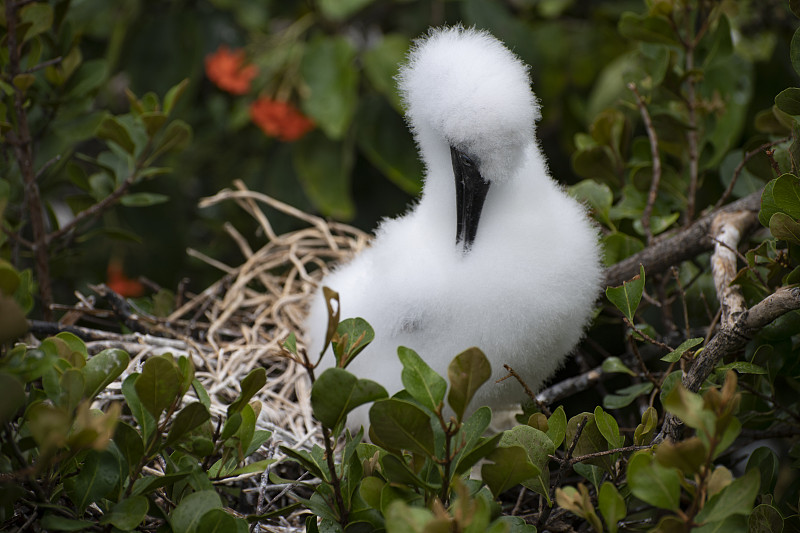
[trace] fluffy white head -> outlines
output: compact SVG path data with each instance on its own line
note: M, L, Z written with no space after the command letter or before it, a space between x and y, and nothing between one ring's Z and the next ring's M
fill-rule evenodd
M534 123L539 117L539 107L531 90L527 66L489 32L458 27L432 29L428 35L416 41L409 54L407 64L400 69L397 79L407 110L407 116L429 171L442 156L449 161L449 145L466 152L477 164L486 181L503 181L509 179L520 165L526 147L534 142Z

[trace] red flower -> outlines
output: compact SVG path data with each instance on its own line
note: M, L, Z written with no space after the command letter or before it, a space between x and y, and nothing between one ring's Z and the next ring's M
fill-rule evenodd
M107 283L108 287L121 296L126 297L136 297L141 296L144 292L144 287L141 282L128 278L124 273L121 261L115 259L111 259L108 265L107 272Z
M261 97L252 103L250 107L250 115L253 122L261 128L267 135L287 142L296 141L314 128L314 122L305 116L293 106L286 102L273 100L266 97Z
M251 82L257 74L257 68L250 64L245 65L245 54L243 50L239 49L231 51L226 45L221 45L215 53L208 55L205 59L205 69L207 77L220 88L232 94L239 95L246 94L250 89Z

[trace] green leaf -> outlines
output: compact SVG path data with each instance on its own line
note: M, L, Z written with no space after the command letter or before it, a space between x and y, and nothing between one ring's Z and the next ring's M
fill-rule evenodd
M315 206L323 215L346 221L353 218L355 211L351 189L351 173L354 157L353 147L346 142L334 142L318 131L313 131L296 142L292 143L292 158L295 170L305 193Z
M3 392L3 400L0 404L0 423L9 422L13 420L19 409L25 405L27 399L24 386L21 381L14 376L4 372L0 372L0 388Z
M222 508L222 503L219 496L215 490L206 490L192 493L183 498L177 506L170 514L170 521L173 531L179 531L183 533L193 533L197 531L203 517L209 510Z
M95 527L95 523L90 521L72 519L49 513L44 515L39 524L45 531L85 531Z
M108 494L110 490L116 486L120 475L118 461L112 452L104 451L90 450L83 464L76 475L65 479L64 484L65 493L81 514L91 503L99 500Z
M663 361L672 363L678 361L685 352L690 349L700 344L704 341L704 338L692 338L688 339L682 343L675 349L660 359Z
M500 447L519 446L525 450L529 461L539 471L534 478L520 481L524 486L546 497L549 505L550 501L549 493L550 487L550 481L548 464L550 460L549 455L555 454L555 447L551 439L543 432L526 425L519 425L504 433L499 443Z
M31 39L36 36L49 30L53 24L53 9L51 5L43 2L34 2L21 8L18 15L19 19L18 23L21 27L28 26L23 37L23 42Z
M192 137L192 129L187 123L181 120L175 120L170 122L163 134L152 157L154 158L164 153L171 151L179 151L184 149L190 144Z
M317 4L322 15L326 18L340 22L348 18L374 1L375 0L319 0Z
M28 323L25 317L25 313L17 302L13 297L0 294L0 313L4 319L0 323L0 344L16 340L27 332L28 328Z
M793 35L790 45L790 59L793 67L796 73L800 76L800 28L798 28ZM797 3L790 0L790 6L793 3Z
M679 43L674 31L666 17L658 16L643 16L630 12L624 12L620 18L618 25L618 30L621 35L629 39L650 43L658 43L672 45L678 45Z
M782 212L777 212L770 217L769 226L770 231L774 237L781 239L794 244L800 244L800 224L791 217Z
M308 42L300 67L303 79L307 85L310 93L302 102L303 111L315 121L329 138L336 140L342 139L352 120L357 102L358 72L353 66L355 51L349 40L343 36L327 36L320 33Z
M217 509L212 509L203 515L195 530L196 533L237 533L237 518L220 508ZM248 530L245 522L244 532Z
M429 416L416 405L406 401L391 398L383 400L376 401L370 409L369 414L371 429L382 442L389 443L394 447L429 456L434 456L434 437Z
M378 42L362 54L362 61L365 75L378 93L382 94L392 105L397 113L402 113L403 109L400 96L397 90L395 79L400 64L404 61L410 44L408 38L401 34L391 33L384 34Z
M656 429L658 418L658 414L654 407L649 406L642 415L642 420L635 430L633 439L634 445L645 445L649 444Z
M644 244L640 240L621 232L613 232L613 233L603 236L601 240L604 251L604 260L606 265L610 266L619 262L626 258L635 254L644 249Z
M163 411L169 407L177 398L180 388L180 377L174 363L169 359L163 356L156 356L148 359L145 364L141 373L135 381L135 389L141 403L157 420Z
M606 287L606 295L609 301L617 307L628 319L632 324L634 321L634 316L642 297L645 283L645 276L644 267L640 264L640 274L634 277L632 280L624 282L622 286L618 287Z
M170 446L177 442L189 433L210 419L210 414L207 408L199 402L194 402L183 408L176 416L169 431L165 444L166 446Z
M559 447L565 438L567 423L567 418L563 406L559 406L548 419L548 429L546 433L553 443L556 449Z
M625 365L619 357L613 356L605 359L602 364L602 368L603 372L608 373L625 373L632 376L636 376L637 374Z
M398 350L398 355L403 366L402 377L402 382L405 388L413 398L432 411L436 410L443 401L447 387L447 382L427 365L419 355L411 349L400 346Z
M756 469L752 469L743 476L735 480L721 491L712 497L698 514L695 520L700 523L720 521L734 514L742 514L746 515L750 513L759 490L760 472Z
M790 174L784 174L774 181L772 192L773 199L778 209L796 219L800 218L800 178Z
M754 508L748 519L748 533L781 533L784 529L784 520L781 514L776 508L771 505L765 504L760 504Z
M618 424L616 420L611 414L604 412L600 406L597 406L594 411L594 419L600 432L612 448L618 448L622 447L624 443L624 439L620 434Z
M780 110L789 115L794 116L800 115L800 88L793 88L788 88L780 92L775 98L775 104Z
M177 84L169 89L164 98L163 103L164 114L169 115L177 102L184 93L189 84L189 78L186 78Z
M249 372L247 376L242 380L240 386L241 392L238 398L228 406L227 413L229 417L234 413L239 412L249 403L253 396L259 392L263 388L266 383L266 369L262 367L258 367Z
M170 486L179 481L183 480L189 476L190 472L186 471L170 474L166 474L162 476L144 476L136 480L133 485L131 492L132 495L147 495L151 492L160 488Z
M734 362L714 368L715 372L724 374L728 370L734 370L741 374L750 374L765 375L769 373L766 368L744 361L734 361Z
M680 501L680 477L674 469L660 466L648 451L641 451L636 453L629 459L627 474L628 485L633 495L645 502L663 509L678 510Z
M280 450L288 456L292 460L303 466L312 474L320 480L325 480L329 479L327 472L327 466L320 462L318 462L314 455L304 450L299 450L297 451L284 446L280 446Z
M117 144L127 153L133 155L135 151L135 144L130 133L124 124L115 117L111 115L107 115L96 130L95 135L100 138L111 141Z
M610 227L614 227L609 217L609 212L613 202L613 194L609 186L591 179L586 179L568 188L568 193L574 198L590 207L599 221Z
M367 321L362 318L359 317L342 320L337 327L336 332L332 340L332 347L337 359L337 366L340 368L346 368L360 352L374 340L375 334L373 329Z
M139 193L132 193L126 194L120 198L120 203L127 207L145 207L159 204L167 202L170 199L169 196L157 193L143 192Z
M695 436L682 441L674 442L669 441L661 443L655 450L655 457L658 463L663 466L672 468L676 468L686 476L690 477L698 473L703 465L708 454L708 449L700 438Z
M653 388L653 383L648 381L629 386L615 391L615 393L606 395L603 399L603 407L606 409L619 409L630 405L635 399L644 394L649 394Z
M390 180L408 194L417 195L420 191L422 186L423 166L417 155L413 139L401 116L377 95L367 95L360 101L357 117L357 145L363 155Z
M498 447L487 456L487 460L492 462L483 464L481 468L481 477L496 498L503 492L527 480L534 478L540 474L539 469L531 463L526 450L520 446L511 446L509 447Z
M338 368L328 368L321 374L312 387L311 396L312 413L325 427L334 428L346 418L347 414L359 406L388 396L386 390L378 384L372 381L358 378L346 370Z
M450 383L450 390L448 394L448 403L455 413L458 420L461 421L468 405L476 392L491 376L491 367L489 361L480 349L474 347L466 350L454 358L448 368L448 375Z
M149 501L145 496L137 495L123 500L115 504L108 513L104 515L101 521L102 524L110 524L119 529L125 531L131 531L137 528L142 522L146 516L149 506Z
M144 454L144 447L142 439L138 432L132 427L123 421L119 421L116 426L113 438L114 442L127 463L132 474L137 467Z
M598 508L603 517L606 527L610 533L616 533L618 528L616 524L627 516L627 511L625 501L616 488L611 482L607 481L602 484L598 493Z
M760 486L762 494L769 494L773 492L777 481L779 466L779 461L774 451L765 446L761 446L753 451L748 459L746 467L746 471L755 470L759 472L760 476Z
M83 395L85 398L92 399L120 376L127 368L130 361L130 357L128 353L119 349L107 349L89 358L85 366L81 369L84 379L84 386Z
M700 395L689 391L679 382L664 400L664 407L670 412L679 418L690 427L704 431L710 434L714 434L715 423L715 419L714 415L711 411L704 409L704 401Z
M565 446L571 446L577 432L577 428L582 422L585 417L587 421L575 445L573 456L577 457L598 452L605 451L609 449L608 443L598 428L593 414L584 412L571 418L567 424ZM610 473L613 469L613 462L610 456L602 456L586 460L586 463L594 465L599 467Z

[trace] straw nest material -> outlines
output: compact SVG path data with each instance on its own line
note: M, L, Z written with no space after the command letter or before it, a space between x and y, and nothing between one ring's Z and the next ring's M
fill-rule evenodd
M191 297L166 318L153 317L139 311L104 286L94 288L111 306L115 315L137 333L125 335L107 334L86 343L91 354L111 346L126 349L133 359L128 371L97 400L101 403L121 398L121 382L130 372L139 371L148 356L168 352L192 357L195 364L195 375L210 394L212 418L224 417L228 404L238 396L240 382L254 367L263 366L267 371L267 384L256 397L262 403L257 428L272 431L272 437L257 454L261 458L283 459L278 446L283 445L296 449L310 449L313 444L321 444L319 427L311 415L309 382L304 368L289 359L281 346L291 332L297 335L299 349L303 347L302 323L310 298L322 277L333 264L350 258L368 243L369 235L356 228L310 215L266 195L248 190L241 181L234 181L235 189L222 191L200 202L200 208L233 201L258 222L264 235L247 239L229 223L224 227L244 255L244 262L235 268L190 248L189 254L222 271L222 277L202 292ZM257 501L255 512L262 513L272 509L271 502L293 487L285 487L282 494L268 482L264 473L253 473L229 479L225 483L237 483ZM306 223L308 227L281 235L276 234L262 206L266 206ZM93 298L78 295L81 303L70 310L73 315L101 314ZM290 517L281 528L260 529L264 531L295 531L298 523ZM160 474L158 465L151 465L149 473ZM260 247L254 250L251 242L259 240Z

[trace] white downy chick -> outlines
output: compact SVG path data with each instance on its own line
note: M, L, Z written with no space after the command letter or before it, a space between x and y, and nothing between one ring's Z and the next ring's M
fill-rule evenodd
M492 365L492 379L474 396L470 411L479 407L508 408L524 399L524 392L515 379L493 382L507 374L502 365L508 364L536 391L557 369L581 339L599 291L602 271L596 233L583 208L549 177L545 161L536 143L534 124L540 114L525 65L495 37L484 31L455 27L432 30L416 42L398 76L410 124L426 168L422 197L405 216L380 222L373 245L321 281L340 294L341 318L363 317L375 328L375 340L347 367L353 374L379 382L391 395L403 388L397 346L413 348L437 373L446 377L449 362L462 351L475 345L484 351ZM309 353L313 361L322 348L327 324L326 306L320 289L314 298L306 326ZM350 414L348 427L369 426L366 405ZM330 348L318 372L335 364Z

